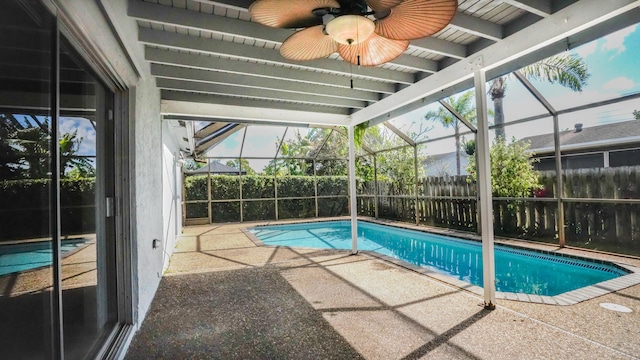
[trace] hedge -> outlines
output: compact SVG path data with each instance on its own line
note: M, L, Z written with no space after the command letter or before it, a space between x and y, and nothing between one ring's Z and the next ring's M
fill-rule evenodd
M318 198L318 216L335 216L348 214L348 178L344 176L282 176L278 177L259 175L238 176L218 175L197 175L185 177L185 201L208 200L207 191L207 179L211 181L212 222L237 222L241 220L240 213L240 187L242 187L242 199L251 199L242 203L242 221L267 220L274 220L276 216L276 205L275 200L277 190L279 219L316 217L316 206L315 199L317 187L317 196L340 196L333 198ZM207 203L186 203L186 218L207 217ZM306 199L286 199L288 198L308 198Z
M318 195L348 195L348 178L344 176L283 176L275 178L273 176L253 175L242 176L214 175L211 179L211 200L240 199L240 186L242 182L242 199L275 198L275 185L277 181L278 198L291 197L310 197L315 196L315 185L317 180ZM207 200L207 175L187 176L184 181L185 191L185 200L189 201L198 200Z
M0 231L0 241L30 238L50 237L50 179L26 179L24 180L9 180L0 182ZM64 180L60 181L61 221L61 232L63 236L68 235L95 232L95 178L73 180Z

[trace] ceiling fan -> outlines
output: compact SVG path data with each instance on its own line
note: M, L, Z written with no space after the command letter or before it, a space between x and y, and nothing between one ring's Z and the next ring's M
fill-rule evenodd
M252 20L267 26L277 28L303 28L286 39L279 50L285 58L293 60L312 60L326 57L337 51L343 59L353 64L365 66L375 66L391 61L403 53L407 48L410 40L426 37L438 32L450 23L456 12L458 3L456 0L256 0L249 8Z

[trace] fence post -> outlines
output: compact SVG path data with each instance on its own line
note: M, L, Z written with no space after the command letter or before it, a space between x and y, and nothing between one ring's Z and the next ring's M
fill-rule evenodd
M212 211L211 182L211 169L210 162L211 164L211 159L207 159L208 172L207 173L207 190L208 208L208 212L209 224L213 224L212 217Z

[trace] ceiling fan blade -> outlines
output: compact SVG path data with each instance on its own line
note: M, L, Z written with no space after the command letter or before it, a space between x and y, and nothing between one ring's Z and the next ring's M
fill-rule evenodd
M270 27L281 28L299 28L313 26L322 24L322 18L315 15L312 10L323 8L340 8L339 3L335 0L256 0L249 8L252 20L259 23Z
M376 21L376 25L375 32L384 37L397 40L408 40L417 39L432 35L441 30L448 25L456 14L458 4L457 0L406 0L392 8L388 16Z
M337 43L330 36L323 33L323 25L318 25L297 32L293 34L284 41L280 49L282 56L288 59L295 60L312 60L326 57L331 54L337 51Z
M338 52L343 59L356 65L369 66L376 66L391 61L400 55L408 48L409 40L393 40L378 35L374 33L365 41L359 44L351 45L338 44Z
M377 12L382 12L386 10L390 9L396 6L402 2L402 0L366 0L367 5L372 9Z

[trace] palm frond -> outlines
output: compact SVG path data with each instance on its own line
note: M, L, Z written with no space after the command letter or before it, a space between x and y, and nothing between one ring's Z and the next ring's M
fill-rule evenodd
M580 92L587 85L587 81L590 76L587 65L580 56L573 54L560 54L543 60L525 67L520 71L528 78L548 82L552 84L557 83L574 91Z

